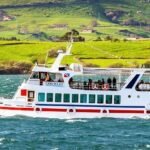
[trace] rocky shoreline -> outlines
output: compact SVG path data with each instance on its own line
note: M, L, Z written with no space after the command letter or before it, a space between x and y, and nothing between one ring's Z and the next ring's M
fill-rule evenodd
M6 74L4 75L9 74L7 75L12 74L27 74L31 73L31 70L26 70L26 69L11 67L13 68L0 68L0 75L2 75Z

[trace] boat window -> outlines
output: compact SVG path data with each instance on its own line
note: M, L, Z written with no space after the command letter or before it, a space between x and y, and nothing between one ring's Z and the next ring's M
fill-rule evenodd
M33 79L39 79L39 72L33 72L30 78Z
M40 72L39 75L40 79L45 80L47 75L48 74L44 72Z
M104 95L97 95L97 103L101 103L100 104L104 103Z
M79 98L78 94L72 94L72 103L78 103L78 98Z
M106 104L112 104L112 95L106 95Z
M115 95L114 98L114 104L120 104L121 102L121 96L119 95Z
M36 92L32 91L28 91L28 102L33 102L34 100L35 93L34 95L34 93Z
M28 98L34 98L34 91L28 91Z
M45 93L38 93L38 101L40 102L44 102L45 100Z
M39 78L43 81L52 82L64 82L62 75L63 74L57 73L44 72L40 72L39 74Z
M63 102L69 103L70 101L70 94L64 94L63 100L65 101Z
M95 103L95 95L94 94L90 94L89 97L89 103Z
M47 102L53 102L53 93L47 93Z
M61 102L62 96L62 94L60 93L56 93L55 96L55 102Z
M87 103L87 95L85 94L81 94L80 97L80 103Z
M112 69L108 70L104 70L100 69L102 70L90 70L86 72L84 71L82 75L76 75L70 78L69 83L70 88L74 89L89 90L119 90L124 86L127 79L131 74L131 71L127 70L114 70Z
M138 83L137 82L136 89L138 91L150 91L150 71L146 71L143 75Z

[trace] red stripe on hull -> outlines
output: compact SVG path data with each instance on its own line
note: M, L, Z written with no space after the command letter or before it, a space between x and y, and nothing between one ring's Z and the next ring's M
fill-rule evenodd
M144 110L109 110L109 113L138 113L143 114L144 112Z
M25 111L34 111L34 108L27 108L13 107L0 107L0 109L5 110L12 110Z
M107 110L108 113L131 113L144 114L144 110ZM0 109L3 110L12 110L16 111L14 110L21 111L34 111L34 110L33 106L32 108L22 107L24 108L20 107L9 107L1 106ZM46 112L67 112L67 109L65 108L42 108L41 111ZM101 113L101 110L93 109L76 109L75 112L80 113ZM150 110L146 112L148 113L146 114L150 114Z
M91 113L100 113L101 111L102 110L97 110L85 109L77 109L76 112L80 112Z
M45 111L50 112L48 111L52 112L50 111L59 112L67 112L67 109L63 109L55 108L42 108L42 111Z

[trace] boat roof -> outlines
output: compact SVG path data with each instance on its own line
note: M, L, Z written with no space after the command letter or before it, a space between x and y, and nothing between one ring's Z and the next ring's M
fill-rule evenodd
M51 67L50 68L45 65L40 65L36 64L33 69L32 71L35 72L54 72L56 73L64 71L71 72L76 72L78 74L79 72L85 74L99 74L103 72L108 73L108 72L112 73L133 72L138 72L140 73L145 72L150 73L150 68L94 68L86 67L82 67L82 65L78 64L75 65L81 66L80 67L79 71L76 71L72 69L64 70L60 70L60 65L63 58L65 56L71 55L70 52L71 52L72 44L73 40L71 38L70 44L68 45L65 53L61 50L58 51L58 55L55 61Z

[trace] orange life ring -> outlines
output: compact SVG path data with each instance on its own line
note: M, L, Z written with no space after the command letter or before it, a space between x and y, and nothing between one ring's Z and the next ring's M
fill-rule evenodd
M104 84L102 87L102 90L108 90L109 89L109 85L108 84Z

